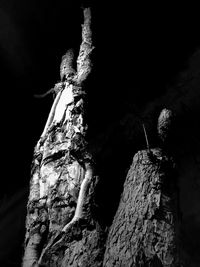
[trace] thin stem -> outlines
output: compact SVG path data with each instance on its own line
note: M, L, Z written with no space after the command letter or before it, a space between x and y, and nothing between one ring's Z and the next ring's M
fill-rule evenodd
M146 125L142 124L144 132L146 142L148 151L150 151L150 149L147 135L146 131L145 126Z

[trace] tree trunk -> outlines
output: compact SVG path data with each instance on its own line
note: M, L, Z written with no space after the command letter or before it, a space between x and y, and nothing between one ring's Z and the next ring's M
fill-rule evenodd
M104 233L97 221L93 217L93 211L95 207L94 198L95 187L98 181L98 177L95 174L93 158L88 151L86 139L87 125L85 119L85 104L86 92L84 83L91 71L91 62L90 58L92 50L91 16L90 8L84 8L84 23L82 27L82 41L77 62L77 72L73 68L74 55L70 49L63 58L60 70L61 82L55 85L55 90L56 96L43 132L34 152L31 176L30 195L28 200L25 245L25 251L23 261L23 267L34 266L99 266L102 261L104 242Z
M99 178L95 172L95 167L93 156L89 153L86 138L87 128L86 115L86 93L85 82L91 71L91 54L93 50L91 26L91 13L90 8L84 8L84 23L82 27L82 41L77 62L77 69L74 71L74 54L71 49L63 56L60 70L61 82L57 83L53 90L56 94L46 125L34 151L31 173L30 193L27 207L26 234L24 248L23 267L40 266L125 266L178 266L177 225L177 201L173 163L160 149L141 151L136 154L124 185L124 191L121 198L120 204L112 225L106 243L106 232L95 215L98 211L95 202L95 191Z
M121 197L120 204L109 232L104 259L103 267L119 266L162 267L172 267L179 266L178 239L178 197L176 185L176 174L173 161L159 149L140 151L134 156L132 165L128 173L124 186L124 190Z

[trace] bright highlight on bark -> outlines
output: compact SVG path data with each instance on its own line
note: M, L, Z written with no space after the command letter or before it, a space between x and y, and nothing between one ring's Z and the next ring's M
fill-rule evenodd
M95 200L96 186L99 179L95 174L93 156L89 153L86 138L87 129L86 112L86 103L87 89L84 83L92 69L91 54L94 48L92 44L91 17L90 7L83 10L84 16L84 22L82 26L82 40L77 61L77 72L74 67L74 53L69 49L62 59L60 70L61 81L55 85L54 90L56 96L43 131L34 151L31 173L30 192L27 208L26 231L23 267L44 266L50 267L59 266L69 266L73 267L80 266L97 267L128 266L142 267L151 266L175 267L180 266L179 261L178 229L179 224L178 213L178 201L176 189L176 172L173 159L166 153L165 149L155 148L150 149L146 130L143 123L144 136L146 140L147 149L139 152L134 156L132 165L125 181L120 203L108 234L106 228L103 224L97 211ZM165 148L171 128L172 114L170 110L164 109L161 113L158 120L158 134ZM107 179L104 185L108 186ZM101 191L101 202L103 196Z
M64 233L73 223L88 216L89 208L84 208L88 206L89 192L96 176L93 176L92 157L87 150L87 144L85 137L87 130L87 124L85 120L86 106L85 108L86 89L83 84L87 78L91 71L91 53L94 48L92 44L91 23L91 15L89 7L84 9L84 23L82 26L82 41L77 62L77 74L73 68L74 54L69 51L62 59L60 71L62 80L59 84L59 90L55 90L57 94L55 98L42 134L35 148L32 170L32 175L28 208L26 228L25 252L23 262L23 267L33 266L37 266L43 262L43 258L48 251L50 246L45 246L46 235L52 235L56 229ZM56 216L61 220L57 223ZM59 209L55 210L54 205Z

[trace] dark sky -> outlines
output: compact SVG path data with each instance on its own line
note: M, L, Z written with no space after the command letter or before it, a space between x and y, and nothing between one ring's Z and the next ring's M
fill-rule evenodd
M108 1L102 1L93 5L93 32L95 48L94 60L94 69L88 84L89 92L89 134L91 139L122 119L131 110L130 106L142 107L151 110L152 106L157 105L158 100L165 96L169 87L173 87L177 82L179 73L190 68L188 59L198 48L200 44L198 27L199 23L194 11L188 8L169 6L165 3L161 6L153 5L126 3L122 1L108 6ZM82 14L80 1L16 0L0 0L0 73L1 101L1 159L2 173L0 178L3 185L0 189L0 199L6 195L10 197L14 194L24 197L24 193L17 193L28 185L30 176L30 165L34 146L39 138L45 123L53 100L52 95L42 99L34 98L34 94L41 94L49 90L59 79L59 69L60 59L67 49L73 47L78 53L81 37ZM170 91L165 99L170 99ZM128 161L126 168L130 165ZM196 110L198 115L200 110Z
M109 6L103 2L93 6L94 10L93 17L93 30L96 49L94 57L94 74L91 80L90 100L89 105L90 110L89 114L91 134L98 132L103 127L109 125L111 121L116 120L126 112L127 100L132 99L133 103L144 105L149 101L164 93L166 85L173 83L176 78L177 72L186 67L188 57L195 49L198 44L198 36L195 30L196 20L195 16L189 19L189 11L183 11L162 5L158 10L153 6L125 5L121 3ZM2 117L2 134L4 161L3 165L9 169L11 158L14 166L9 170L11 178L20 174L20 178L12 178L12 185L8 178L3 190L15 190L23 185L28 176L28 168L32 155L33 146L41 133L52 102L51 95L45 99L35 99L32 95L43 93L51 88L59 79L59 69L60 59L69 47L73 47L77 50L80 43L81 29L80 25L82 20L80 5L79 1L58 1L54 2L30 0L8 0L0 2L0 60L2 103L1 107Z

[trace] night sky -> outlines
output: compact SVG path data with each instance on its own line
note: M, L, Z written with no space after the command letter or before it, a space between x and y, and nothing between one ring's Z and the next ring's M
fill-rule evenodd
M105 158L118 153L118 163L122 162L122 171L124 179L134 153L139 149L145 149L139 143L134 148L134 142L130 141L127 124L124 129L118 130L118 125L131 118L138 120L133 113L137 110L137 116L147 116L162 106L167 104L178 112L178 120L181 131L177 131L177 135L184 134L180 139L184 147L180 150L181 144L177 145L177 154L180 160L181 172L193 176L192 155L198 155L199 117L200 109L199 105L200 93L197 85L185 90L185 96L180 96L186 111L186 116L181 108L180 101L174 99L178 91L176 87L180 78L180 73L197 73L200 69L200 44L198 27L199 21L194 12L195 8L191 11L187 8L169 6L135 5L121 2L108 6L107 1L97 4L93 4L93 31L95 50L93 57L94 68L88 83L88 120L89 128L88 139L94 141L108 138L109 145L112 149L105 152ZM19 245L23 235L22 226L30 176L30 167L34 146L43 130L53 99L51 95L41 99L33 96L44 93L54 86L59 80L59 68L61 57L69 48L74 48L77 54L81 39L82 10L80 1L58 1L52 2L45 0L0 0L0 71L1 103L1 161L0 214L0 231L1 235L0 248L0 260L7 255L11 255L17 246L15 261L20 250ZM190 191L182 202L185 210L186 218L186 228L190 228L188 220L193 220L188 216L196 216L200 222L199 208L191 202L187 205L190 194L194 196L193 200L196 204L200 199L195 195L200 192L200 181L198 191L193 195L195 185L190 185L185 177L181 182L183 199L187 187ZM194 207L194 213L188 213L190 205ZM109 137L114 131L116 137L112 139ZM122 144L117 148L116 138ZM183 121L189 122L190 131ZM195 178L200 174L200 170L195 172ZM99 161L104 163L102 154ZM196 143L187 141L197 139ZM12 228L15 233L11 232L8 227ZM105 165L105 171L110 167Z

